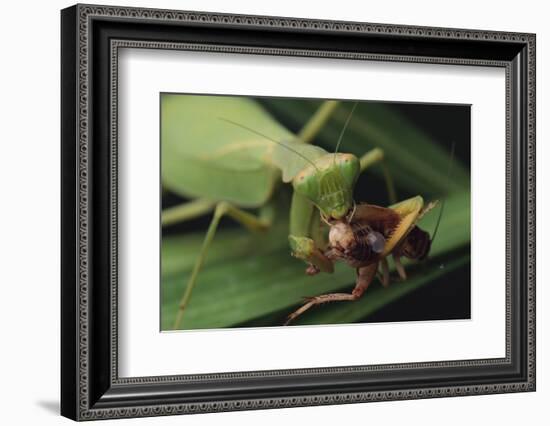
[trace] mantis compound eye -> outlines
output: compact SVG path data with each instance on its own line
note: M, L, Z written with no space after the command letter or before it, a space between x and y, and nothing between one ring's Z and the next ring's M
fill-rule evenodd
M373 231L368 234L366 238L367 244L371 247L372 251L376 253L380 253L383 252L385 244L385 239L381 233L374 231Z

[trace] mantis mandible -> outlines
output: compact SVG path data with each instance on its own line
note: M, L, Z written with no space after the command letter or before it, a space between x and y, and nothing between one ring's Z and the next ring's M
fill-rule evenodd
M360 157L350 154L337 152L356 103L349 114L340 134L335 152L330 153L311 143L339 105L339 101L325 100L296 136L283 127L252 99L242 97L162 95L161 130L163 184L173 192L192 199L188 203L163 211L162 226L214 212L212 218L180 302L173 329L179 329L199 274L222 217L226 215L251 231L265 231L272 225L274 217L273 195L279 184L292 184L293 193L290 211L289 242L292 255L319 271L330 273L334 270L333 261L325 255L326 236L318 231L320 222L343 220L353 214L355 205L353 191L359 175L377 163L384 167L384 176L392 204L396 201L392 180L384 165L384 152L378 148L372 149ZM186 144L186 136L193 132L201 135L204 145ZM209 135L211 122L223 127L223 137ZM179 165L169 158L175 153L189 160ZM260 132L239 123L245 116ZM400 204L407 209L407 200ZM251 213L249 209L256 209L258 213ZM418 196L414 202L417 209ZM178 178L171 181L168 176Z

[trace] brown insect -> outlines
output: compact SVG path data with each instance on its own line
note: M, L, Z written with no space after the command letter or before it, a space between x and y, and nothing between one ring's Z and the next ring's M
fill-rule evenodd
M400 278L405 281L407 277L401 261L402 257L417 260L424 260L429 253L432 241L429 234L416 225L419 220L438 203L436 202L429 203L425 208L422 197L417 196L394 205L388 208L369 204L359 204L348 218L329 222L330 228L328 237L329 243L323 254L333 262L341 261L356 269L357 274L355 286L351 293L333 293L307 298L305 304L288 316L286 323L288 324L313 306L334 301L354 301L362 296L378 273L383 286L387 287L390 282L389 267L387 257L391 255ZM320 271L311 264L305 272L312 276Z

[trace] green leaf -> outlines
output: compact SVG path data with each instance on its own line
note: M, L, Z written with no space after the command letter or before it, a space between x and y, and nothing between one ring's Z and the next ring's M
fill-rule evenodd
M184 317L182 325L184 329L216 328L231 327L286 308L288 314L306 296L312 296L341 289L351 291L355 278L355 271L343 264L337 265L335 274L322 274L312 277L305 276L305 266L302 262L292 258L287 247L287 225L282 219L270 232L261 236L250 234L240 228L220 229L209 253ZM171 329L190 271L203 238L204 234L195 234L182 237L163 238L162 287L162 330ZM470 200L469 191L454 194L447 199L437 238L433 243L430 256L434 258L460 247L466 247L470 240ZM395 290L390 291L391 296L383 292L372 292L370 288L363 298L382 299L384 303L372 301L374 307L380 307L403 294ZM420 226L431 233L437 220L438 209L434 209L422 219ZM316 323L332 323L332 318L323 316L324 309L320 307L314 311L317 316ZM428 275L412 288L429 283L436 275ZM270 325L278 326L284 321L284 317ZM411 268L411 279L416 279L415 270Z
M410 277L404 282L393 282L387 289L379 285L372 285L361 299L353 302L348 302L334 303L326 307L323 306L312 310L295 321L294 325L339 324L352 323L358 321L371 314L390 303L423 286L440 278L449 273L465 265L470 261L470 254L463 254L458 257L442 265L438 265L437 262L433 262L429 265L423 268L422 274L417 274Z
M470 177L468 169L455 159L452 171L452 178L448 176L450 153L444 150L403 115L380 102L360 102L357 107L344 136L340 150L342 152L349 152L359 156L374 148L382 148L389 168L395 181L399 187L407 189L412 193L433 194L444 194L469 188ZM277 116L300 128L314 112L320 101L309 101L290 99L283 100L267 98L261 102ZM315 143L325 147L330 153L334 149L352 104L351 102L343 102L316 138ZM373 167L372 173L382 174L381 167Z
M229 262L241 259L253 253L259 254L268 253L287 246L288 223L284 219L276 222L271 230L264 233L251 233L239 227L234 227L218 230L204 263L205 270L211 265L223 262ZM162 255L161 270L163 278L190 272L195 262L197 254L204 240L205 232L164 237L162 241Z

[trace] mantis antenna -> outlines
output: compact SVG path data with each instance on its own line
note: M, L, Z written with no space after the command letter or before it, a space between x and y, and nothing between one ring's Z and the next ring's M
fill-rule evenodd
M260 132L241 124L228 119L221 117L217 117L221 120L234 125L264 138L283 147L297 155L313 166L318 172L319 170L313 162L308 158L304 155L290 147Z
M338 139L334 154L337 153L345 132L351 119L355 109L359 101L355 101L351 110L342 129ZM335 158L337 156L336 155L333 157Z
M436 224L436 225L432 234L431 240L432 244L434 240L438 230L444 209L445 203L445 199L443 199ZM451 153L449 159L447 178L447 180L449 180L451 175L452 167L454 163L455 142L454 141L452 142Z

